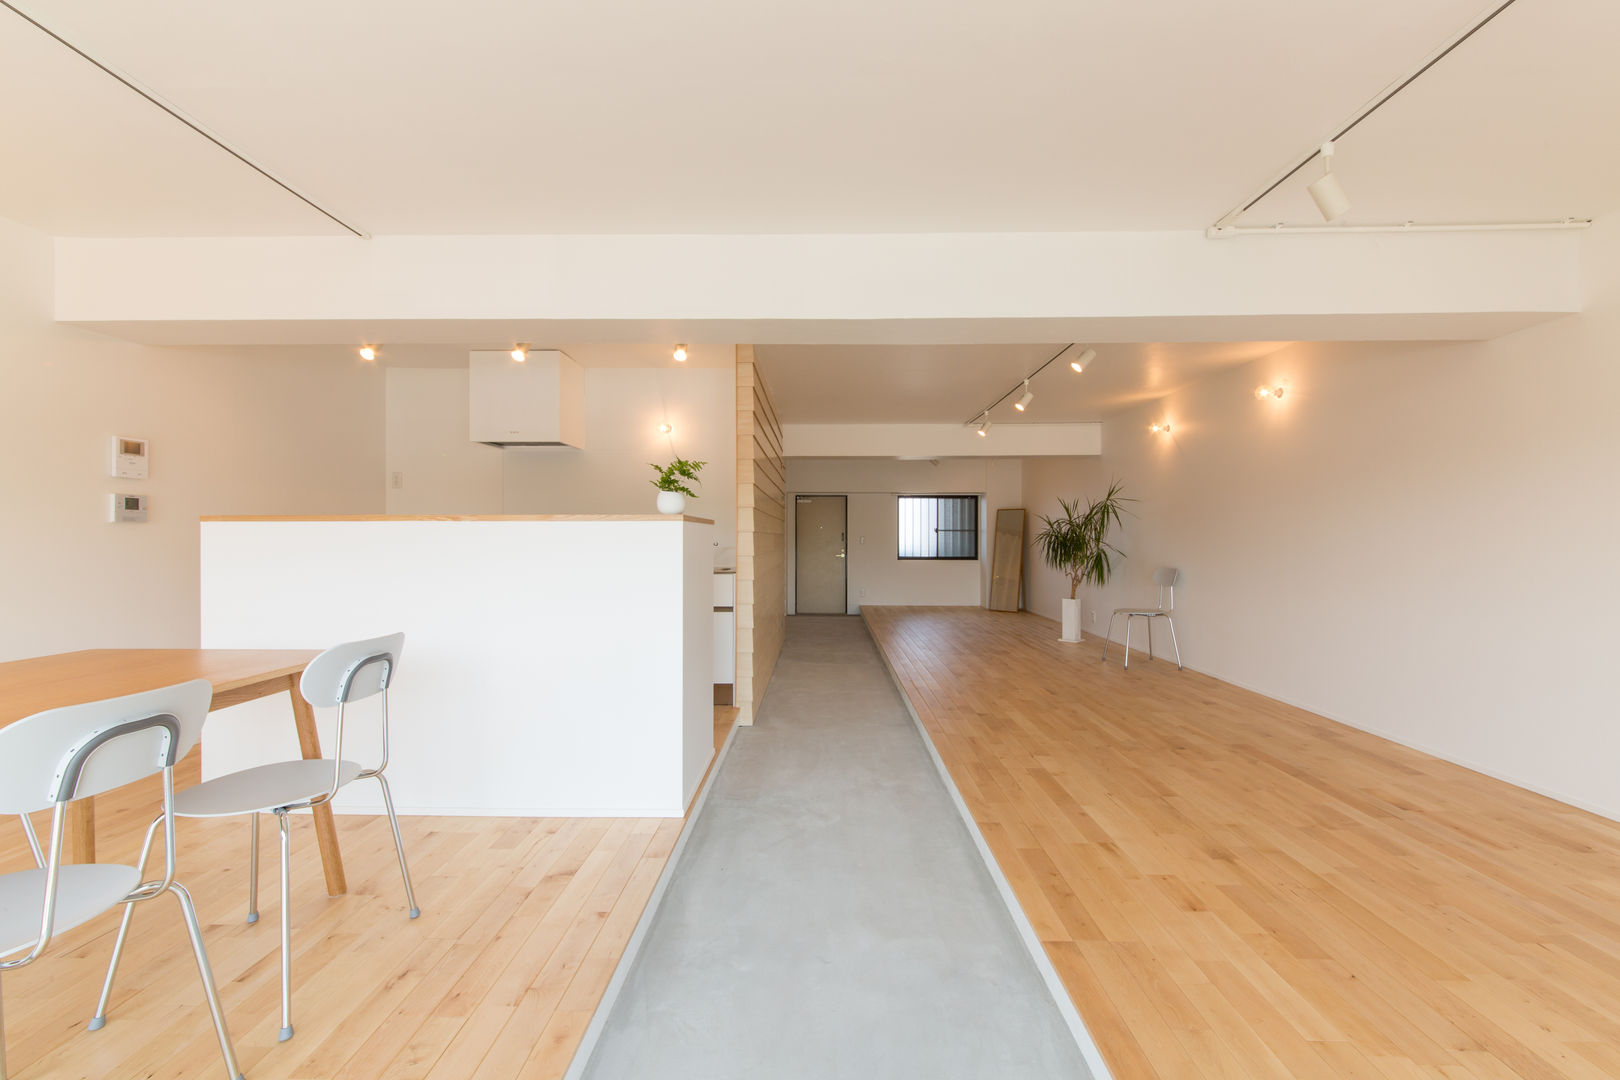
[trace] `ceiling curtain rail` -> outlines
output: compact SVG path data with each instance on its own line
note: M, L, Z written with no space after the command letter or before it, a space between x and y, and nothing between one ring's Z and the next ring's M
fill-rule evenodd
M1011 388L980 411L976 413L970 418L963 422L964 427L973 425L982 418L987 416L989 412L1016 392L1024 388L1027 383L1075 346L1075 341L1066 345L1046 361L1015 383Z
M1251 198L1231 209L1205 231L1212 238L1231 234L1232 223L1313 161L1322 156L1322 142L1333 143L1342 138L1394 97L1462 45L1514 4L1518 0L1504 0L1431 55L1414 71L1385 88L1334 134L1316 145L1312 150ZM1285 226L1282 230L1265 229L1270 232L1291 230ZM1244 232L1259 232L1258 226ZM1527 223L1527 227L1535 227L1533 223Z
M354 226L228 144L154 93L73 43L21 9L9 0L0 0L0 5L12 13L209 142L356 237L369 240L369 234Z

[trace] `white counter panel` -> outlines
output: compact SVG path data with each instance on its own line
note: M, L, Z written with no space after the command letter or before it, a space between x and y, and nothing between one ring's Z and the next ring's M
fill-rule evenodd
M401 812L533 815L680 816L712 757L712 525L674 518L665 520L405 520L211 521L202 523L202 645L213 648L310 648L402 630L407 644L390 698L392 757L388 775ZM217 712L204 730L205 776L297 754L285 698L278 696ZM367 701L350 710L343 756L369 764L376 751L374 712ZM337 810L381 811L376 785L359 781L340 797ZM318 714L324 751L333 753L333 716Z

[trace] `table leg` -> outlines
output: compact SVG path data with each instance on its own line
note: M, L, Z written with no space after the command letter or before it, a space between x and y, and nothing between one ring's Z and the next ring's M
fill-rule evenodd
M95 859L95 814L93 797L84 797L69 804L67 825L68 847L72 861L80 863L93 863Z
M347 892L346 879L330 804L313 807L312 813L329 895L341 895ZM299 691L299 676L288 676L288 683L302 758L315 759L322 756L313 709Z

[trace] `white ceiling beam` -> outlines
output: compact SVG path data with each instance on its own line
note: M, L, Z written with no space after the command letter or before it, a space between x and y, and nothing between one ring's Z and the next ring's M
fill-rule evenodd
M1102 425L1098 423L996 423L982 437L971 427L949 424L785 424L781 427L784 458L911 458L924 459L957 457L1096 456L1102 452Z
M1039 324L1044 335L1066 323L1076 329L1057 340L1164 340L1131 332L1167 320L1191 320L1204 340L1411 336L1413 320L1443 319L1457 336L1485 336L1581 308L1580 237L1575 232L1459 234L1292 236L1264 245L1209 242L1198 232L1155 233L484 237L57 239L55 254L56 317L71 323L207 327L220 344L230 339L232 322L279 329L294 341L306 325L325 324L328 333L455 321L468 325L637 323L654 327L707 323L728 328L726 340L776 341L768 335L736 336L729 331L824 323ZM1083 328L1110 322L1120 337ZM993 340L970 332L943 340Z

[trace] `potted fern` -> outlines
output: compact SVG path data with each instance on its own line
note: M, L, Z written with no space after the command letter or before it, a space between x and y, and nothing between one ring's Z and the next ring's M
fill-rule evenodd
M651 482L658 491L657 508L661 514L679 514L684 511L687 498L698 498L687 482L702 485L698 475L706 463L677 457L666 466L650 465L659 475Z
M1058 500L1061 512L1057 517L1042 516L1043 528L1034 538L1045 564L1069 577L1071 594L1062 601L1061 640L1067 642L1082 641L1082 621L1078 590L1081 585L1105 587L1112 575L1113 558L1122 554L1107 540L1110 530L1121 523L1126 503L1132 501L1122 496L1121 482L1113 481L1104 495L1081 509L1079 500Z

